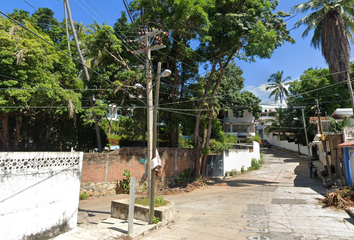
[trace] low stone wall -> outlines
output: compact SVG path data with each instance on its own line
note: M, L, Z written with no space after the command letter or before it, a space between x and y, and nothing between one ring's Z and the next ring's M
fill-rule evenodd
M96 197L104 196L109 195L113 195L118 193L118 189L119 183L118 181L112 181L111 182L107 182L87 183L81 183L80 190L80 194L84 194L86 192L89 196Z

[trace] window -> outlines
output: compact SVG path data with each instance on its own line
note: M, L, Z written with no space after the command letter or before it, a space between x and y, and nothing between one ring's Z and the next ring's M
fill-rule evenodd
M230 132L230 124L229 126L228 124L224 126L224 131L226 132Z

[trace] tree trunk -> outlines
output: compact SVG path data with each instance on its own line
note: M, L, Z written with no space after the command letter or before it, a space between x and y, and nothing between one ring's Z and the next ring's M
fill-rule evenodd
M5 152L10 150L10 143L8 127L8 122L9 114L7 113L1 113L1 120L2 132L0 134L0 142L3 144Z
M169 133L169 146L172 148L176 148L177 146L178 139L176 139L177 131L175 130L170 130Z
M23 120L22 109L21 109L19 114L20 115L16 116L16 126L15 133L14 146L14 150L19 150L20 135L21 131L22 121Z
M209 115L208 128L206 131L205 135L205 147L208 147L209 145L211 134L212 123L212 119L213 111L211 111L213 110L209 111ZM202 159L202 169L201 173L204 178L205 176L206 164L207 154L203 154Z

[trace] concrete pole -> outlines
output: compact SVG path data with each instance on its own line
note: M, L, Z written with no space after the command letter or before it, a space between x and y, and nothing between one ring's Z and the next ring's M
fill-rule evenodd
M329 160L327 152L327 147L325 139L323 134L323 130L320 117L320 111L318 99L316 99L317 111L319 124L321 136L321 139L325 155L326 159L327 169L330 180L331 187L332 185L333 187L333 179L330 167Z
M154 116L153 123L153 141L152 158L156 158L156 154L157 146L156 148L157 142L157 113L159 96L159 92L161 73L161 62L158 63L157 74L155 96ZM150 203L149 210L150 208L149 215L149 223L151 224L153 223L154 215L154 210L155 190L155 169L151 169L151 186Z
M352 86L350 78L350 73L351 72L347 71L347 83L351 99L351 103L353 111L353 116L354 114L354 99Z
M69 54L71 55L70 41L70 37L68 27L67 18L67 14L66 3L64 0L64 15L65 19L66 33L68 40L68 44L67 42L68 46Z
M148 180L149 196L151 200L153 192L153 190L152 192L151 175L151 171L153 151L153 102L152 85L152 81L151 64L150 66L151 58L151 54L149 37L147 36L146 35L145 41L145 45L147 57L146 61L147 81L146 87L147 95L147 141L148 139L147 146L147 154L149 166L147 171L149 175L148 176ZM154 204L150 202L149 214L150 216L154 214L154 213L151 209L151 204ZM149 224L153 223L150 218Z
M305 134L306 142L308 153L308 158L310 162L311 160L311 158L309 145L307 133L305 118L304 113L304 109L303 107L301 108L302 114L303 122Z

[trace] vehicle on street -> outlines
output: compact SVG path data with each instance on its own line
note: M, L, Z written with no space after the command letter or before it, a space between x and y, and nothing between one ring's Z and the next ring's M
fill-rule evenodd
M271 145L268 140L264 140L266 139L262 140L262 146L270 148L268 147L271 147Z

